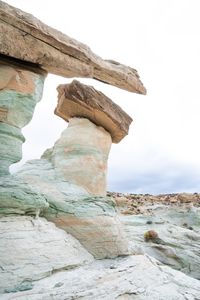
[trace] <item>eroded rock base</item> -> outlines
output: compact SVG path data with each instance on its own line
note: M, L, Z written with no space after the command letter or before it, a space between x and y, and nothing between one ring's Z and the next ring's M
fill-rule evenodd
M128 243L125 233L116 212L115 205L111 198L105 196L105 191L107 159L111 143L111 136L102 128L98 127L86 119L71 119L68 127L63 133L53 148L45 152L41 159L31 161L25 164L21 171L14 176L17 180L25 185L38 195L40 205L35 205L29 197L25 197L22 210L26 212L25 205L36 214L37 206L40 214L60 228L71 234L97 259L110 258L129 254ZM12 197L11 201L14 208L20 201L16 201L16 197ZM95 194L95 187L98 192ZM7 189L9 185L7 181Z

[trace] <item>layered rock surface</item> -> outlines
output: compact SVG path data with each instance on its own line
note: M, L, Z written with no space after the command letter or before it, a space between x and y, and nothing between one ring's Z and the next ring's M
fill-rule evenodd
M0 62L0 142L0 154L1 152L0 161L1 166L0 169L0 176L3 175L9 174L9 166L13 163L18 162L22 157L21 149L24 138L21 132L21 128L23 127L31 120L36 103L41 99L45 74L38 68L33 68L30 70L21 66L13 64L5 64L4 62Z
M55 169L64 180L72 183L84 188L88 193L94 196L106 196L106 188L107 184L106 180L107 172L107 162L112 142L110 134L101 127L97 126L85 118L72 118L69 122L69 126L63 132L60 139L55 144L53 148L44 153L43 158L48 158L52 163Z
M70 120L70 124L52 149L47 150L41 159L32 161L26 164L18 174L14 175L17 179L30 187L40 195L44 197L49 206L40 210L41 214L46 218L78 239L85 248L96 258L104 258L115 257L121 255L127 255L129 252L126 237L116 212L114 202L110 198L105 196L105 189L106 185L105 171L107 160L107 155L110 147L111 141L110 135L102 128L100 128L86 119L75 119Z
M30 290L34 287L34 282L43 278L50 276L55 273L60 271L74 268L83 264L88 263L93 261L93 257L81 246L79 242L65 232L55 227L55 225L47 221L43 218L34 218L30 216L16 216L13 215L0 218L1 235L0 252L0 263L1 267L0 278L0 293L9 293L26 290Z
M89 47L46 25L31 15L26 13L7 4L0 0L0 31L4 33L0 35L0 54L36 64L42 66L47 72L66 77L87 77L97 79L129 91L138 93L145 94L146 90L143 85L136 70L132 68L111 60L104 60L92 52Z
M0 188L0 226L1 230L0 257L0 298L4 300L13 299L44 299L97 299L180 300L199 300L200 282L182 273L183 272L199 279L199 214L198 205L181 211L153 205L149 208L146 204L140 208L128 198L124 201L120 198L115 202L112 197L106 195L106 172L108 155L112 141L117 142L127 133L131 120L127 115L114 105L103 95L90 87L84 87L75 81L72 85L60 87L59 113L64 115L64 119L69 120L69 125L53 148L46 151L41 159L30 161L17 174L9 175L8 166L21 158L21 146L24 139L21 133L21 128L30 121L36 103L40 101L45 73L37 66L39 65L49 72L65 76L92 77L134 92L145 93L145 90L135 70L112 61L105 61L91 52L89 48L52 29L33 17L0 1L0 43L1 62L0 67L0 173L1 177ZM151 238L144 240L144 230L151 230ZM187 202L187 196L183 194L180 201ZM11 65L7 56L15 58ZM145 254L137 255L146 252L158 259L157 260ZM178 272L167 266L183 271ZM64 105L67 98L68 108ZM138 215L143 210L144 215Z
M112 300L116 299L121 300L186 300L199 300L200 282L168 267L161 265L152 258L142 255L136 255L125 258L118 258L114 260L107 260L95 261L91 264L67 271L58 272L46 278L36 281L28 291L24 291L7 294L2 295L2 300L8 300L15 299L24 300L28 299L33 300L62 300L66 299L103 300Z
M48 299L56 300L73 299L105 299L110 300L119 299L158 300L163 299L167 300L178 299L182 300L189 299L194 299L199 300L200 282L177 271L165 266L160 262L147 255L139 255L129 256L125 258L119 258L95 261L91 255L72 237L45 220L44 218L27 216L27 213L33 214L33 211L25 211L26 216L22 216L20 211L16 210L17 214L12 215L12 211L3 212L5 216L0 218L1 233L2 241L0 245L0 261L1 265L0 276L1 299L5 300L18 299L22 300L29 299L37 300ZM38 181L39 183L42 178L50 177L50 167L43 168L44 160L40 160L31 162L24 167L24 172L32 169L33 175L38 170L37 174L41 176ZM138 239L128 231L129 235L129 239L138 243ZM55 197L53 190L49 190L49 194L45 197L48 201L50 194ZM69 185L68 190L71 188L71 197L75 187ZM74 201L71 206L71 211L75 209L76 205ZM33 165L39 164L34 170ZM47 170L42 174L41 169ZM22 201L26 202L26 195ZM65 183L59 182L60 186ZM51 184L45 188L50 188ZM63 185L64 189L68 187ZM59 208L58 213L62 210ZM136 221L134 226L137 227ZM31 173L29 179L31 181ZM41 165L40 169L37 168Z
M103 93L93 88L95 87L85 85L76 80L75 79L72 83L64 85L60 85L58 88L58 104L54 113L62 118L68 122L70 118L75 117L83 117L88 119L97 125L102 127L109 132L112 138L112 142L116 143L120 142L123 137L128 134L129 127L133 119L127 114L117 105L113 101L107 97Z
M61 155L52 150L47 152L42 159L28 162L18 174L2 178L1 193L0 224L2 241L0 247L0 264L1 300L16 299L31 299L37 300L48 299L105 299L109 300L120 299L156 300L189 299L199 300L200 285L199 281L163 265L159 256L160 262L147 255L141 255L141 252L146 252L147 247L152 247L153 242L146 243L148 246L142 248L144 230L152 228L150 222L144 221L145 225L137 236L136 233L138 226L134 214L131 219L127 220L127 215L119 215L125 226L133 253L138 255L95 261L91 253L97 258L114 257L129 253L123 230L117 214L113 200L109 197L93 197L83 188L69 182L64 179L59 170L54 168L52 154ZM64 231L70 233L79 240L81 244L71 236ZM165 241L165 237L158 232L161 239ZM156 223L156 216L154 216L153 227ZM133 207L129 205L122 210ZM169 264L166 257L164 263ZM176 235L177 243L180 236ZM175 256L172 251L172 256L173 261ZM193 249L197 246L194 242ZM58 227L65 229L65 231L59 229ZM43 215L45 219L38 216ZM188 226L193 224L188 222ZM189 254L186 252L185 257ZM190 219L194 220L194 216ZM148 221L151 213L148 216Z

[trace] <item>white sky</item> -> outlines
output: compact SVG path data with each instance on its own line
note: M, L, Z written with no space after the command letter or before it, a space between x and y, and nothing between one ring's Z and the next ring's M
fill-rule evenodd
M147 96L136 95L93 80L80 80L85 83L90 84L104 93L123 108L134 120L128 136L117 145L113 145L109 160L108 189L118 191L138 193L161 193L186 191L191 192L200 192L200 161L199 157L200 149L199 133L200 125L200 74L200 0L194 0L70 0L44 1L40 0L6 0L6 2L34 15L47 24L88 45L97 54L107 59L112 59L131 66L137 69L148 92ZM56 76L48 75L46 82L42 101L38 104L32 122L22 130L27 140L23 148L24 160L35 158L39 158L46 148L51 147L67 124L52 113L57 103L56 88L58 84L69 82L73 79L66 79Z

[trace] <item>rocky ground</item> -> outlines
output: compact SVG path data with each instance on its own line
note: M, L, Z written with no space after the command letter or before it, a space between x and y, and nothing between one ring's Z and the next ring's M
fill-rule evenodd
M71 269L67 271L65 270L52 274L41 280L32 283L32 286L26 284L16 287L15 293L8 293L3 295L1 299L6 300L16 299L25 300L50 300L73 300L77 299L86 300L112 300L116 299L121 300L178 300L199 300L200 282L191 278L166 266L160 264L151 257L142 255L135 255L122 258L95 261L89 264Z
M188 193L161 195L156 196L148 195L142 195L128 194L124 195L119 193L107 193L115 199L120 218L123 223L132 248L135 253L147 253L164 264L181 271L188 275L200 280L200 194L186 194Z
M155 207L155 205L173 207L177 208L178 207L186 209L193 207L200 207L200 194L196 193L192 194L188 193L166 194L155 195L145 194L126 194L111 192L107 192L107 195L113 197L115 200L117 205L120 209L121 213L125 215L147 214L152 212L152 207Z
M1 264L0 275L0 299L7 300L15 299L26 300L68 300L81 299L130 300L200 300L200 234L199 230L200 222L200 203L198 194L185 194L150 196L152 195L125 195L117 193L108 193L107 198L113 199L116 204L116 218L123 223L129 245L129 255L121 255L115 258L103 259L96 259L75 238L38 215L23 215L15 206L15 214L11 207L5 217L1 216L1 229L0 260ZM27 192L30 197L35 196ZM26 210L30 212L30 206Z

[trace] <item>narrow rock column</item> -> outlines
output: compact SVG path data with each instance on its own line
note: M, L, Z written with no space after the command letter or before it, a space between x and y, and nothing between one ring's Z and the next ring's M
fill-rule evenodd
M54 146L52 156L52 161L56 170L59 170L65 180L82 187L91 194L97 196L106 196L106 185L107 163L108 157L112 142L111 136L104 128L97 126L86 118L71 118L67 129L63 132L61 137Z
M25 140L20 129L30 122L37 102L42 98L43 86L46 73L40 69L13 63L2 61L0 63L0 176L9 175L9 166L14 163L18 162L22 157L22 144Z

